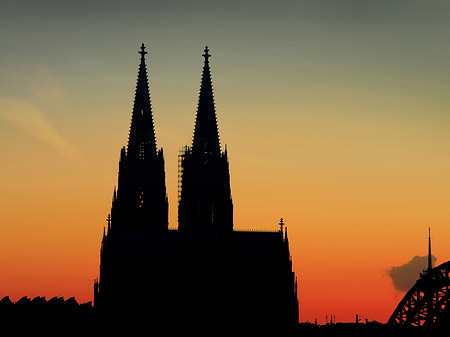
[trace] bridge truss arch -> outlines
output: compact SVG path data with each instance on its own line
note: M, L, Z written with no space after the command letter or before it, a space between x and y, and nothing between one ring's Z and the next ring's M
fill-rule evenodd
M450 279L449 275L450 271L450 261L448 261L428 271L424 272L409 291L405 295L396 308L389 319L388 324L394 325L411 326L425 326L433 327L450 326Z

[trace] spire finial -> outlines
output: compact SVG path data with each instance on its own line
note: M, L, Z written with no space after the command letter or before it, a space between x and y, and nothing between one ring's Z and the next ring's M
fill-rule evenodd
M204 50L204 54L201 55L205 58L205 62L207 63L208 62L208 58L212 55L209 54L209 50L207 45Z
M141 54L141 59L144 59L145 54L147 54L147 52L145 50L146 46L145 48L144 43L141 44L141 50L137 53Z

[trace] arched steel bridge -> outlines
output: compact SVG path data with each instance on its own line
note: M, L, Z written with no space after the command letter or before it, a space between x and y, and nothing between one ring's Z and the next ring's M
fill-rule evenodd
M416 282L413 287L409 290L393 312L387 324L407 326L424 326L435 327L450 326L450 279L449 275L450 269L450 260L438 266L423 273Z

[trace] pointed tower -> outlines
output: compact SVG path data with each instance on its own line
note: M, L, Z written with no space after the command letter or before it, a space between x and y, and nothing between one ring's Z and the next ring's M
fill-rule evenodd
M142 44L139 53L141 55L139 68L135 95L128 144L128 156L131 158L135 158L144 159L146 155L156 154L156 140L154 128L149 89L145 59L146 53L144 44Z
M107 230L104 229L100 253L100 276L94 285L94 304L100 319L110 322L119 322L136 315L149 315L157 310L147 303L158 303L153 292L159 290L154 283L156 272L155 257L151 254L156 242L163 241L168 232L168 201L166 191L163 149L157 150L145 60L145 47L143 43L139 51L140 62L127 148L123 147L120 153L118 180L118 186L114 188L111 212L107 219ZM159 274L163 274L167 269L161 268ZM169 255L166 251L160 255ZM153 301L148 300L152 295Z
M166 192L164 162L163 149L157 150L153 119L145 59L146 51L143 43L139 54L141 55L131 122L127 150L124 146L121 151L119 166L118 184L117 193L115 189L111 212L111 229L120 228L129 230L136 229L142 229L150 231L163 231L168 229L168 201Z
M210 54L207 46L203 54L204 62L192 147L187 147L181 157L180 173L181 177L181 186L178 215L179 229L183 231L192 231L205 230L217 232L231 232L233 228L233 209L230 184L229 165L227 155L227 151L221 152L212 86L211 74L209 62Z
M205 58L202 76L199 99L196 118L192 148L193 153L200 155L207 155L220 156L220 145L218 129L214 102L211 75L209 64L209 57L211 56L209 53L208 47L206 47L202 56Z

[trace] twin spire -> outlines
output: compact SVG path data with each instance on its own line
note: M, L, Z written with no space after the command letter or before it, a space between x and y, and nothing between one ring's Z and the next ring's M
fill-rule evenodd
M204 62L192 145L184 155L182 165L180 201L179 206L179 229L185 223L192 227L207 227L212 224L218 228L232 229L232 207L228 161L226 154L221 152L209 62L210 54L207 46L203 52ZM164 162L162 150L157 150L155 133L145 58L146 53L144 44L142 44L139 53L141 57L137 81L127 150L122 149L119 167L119 186L113 218L132 222L138 226L146 226L151 223L150 227L159 230L166 230L168 225L168 204L165 186L165 177Z
M145 57L146 53L144 44L142 43L140 51L138 52L141 56L138 75L130 130L128 144L128 156L137 159L143 159L148 155L156 153L156 141L149 89ZM209 50L207 45L204 50L204 63L200 90L192 148L193 154L209 154L220 155L220 145L213 93L210 67L209 66Z
M203 56L204 63L200 91L193 139L192 152L195 155L209 154L218 155L220 154L220 145L213 93L210 68L209 65L209 57L211 57L208 47L206 45Z
M142 43L139 53L141 56L136 87L129 138L128 145L128 157L136 159L144 159L146 155L156 154L156 141L151 104L145 59L146 52L144 44Z

